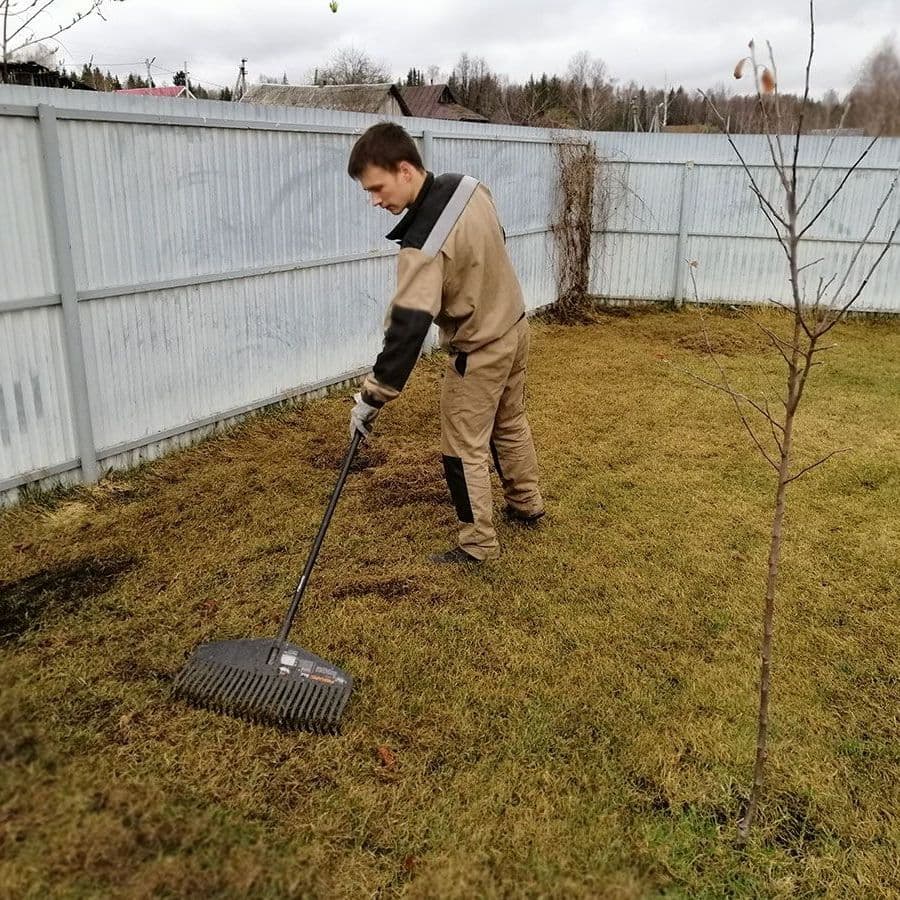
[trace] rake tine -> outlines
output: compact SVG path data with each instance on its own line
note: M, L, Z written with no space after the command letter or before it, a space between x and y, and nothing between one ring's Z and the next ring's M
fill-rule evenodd
M288 711L292 708L294 699L301 688L301 684L295 682L293 683L287 683L279 692L274 704L274 715L279 724L285 724L287 721Z
M194 692L201 696L210 696L214 695L223 673L220 667L209 665L194 686Z
M254 639L221 642L203 645L172 680L172 694L196 706L257 723L310 731L319 734L339 734L339 720L352 690L352 678L309 652L286 644L299 657L299 664L286 667L268 663L272 640ZM332 684L323 684L324 677L335 678ZM309 677L309 672L320 673L315 681Z
M310 717L310 712L318 699L319 685L313 682L308 682L302 705L298 706L297 711L297 716L307 722Z
M288 634L295 618L342 489L363 435L356 431L344 459L339 476L301 577L277 636L273 639L257 639L222 641L204 644L197 648L173 680L172 694L204 708L245 718L255 722L270 723L309 729L318 733L338 733L338 722L353 688L352 677L313 654L287 642ZM332 682L327 685L310 680L314 677Z
M309 715L312 720L321 724L323 720L323 712L328 700L330 696L332 686L319 685L319 696L315 705L311 710Z
M322 686L320 692L320 697L317 705L311 714L313 719L316 724L318 733L322 734L326 733L326 728L327 720L325 712L330 701L333 687L331 684L327 686Z
M245 718L251 711L257 707L260 688L265 684L266 676L261 673L248 672L235 687L233 702L236 714Z
M272 717L279 720L283 714L283 711L289 708L290 700L297 685L297 679L285 676L281 678L279 682L270 693L268 701Z
M328 720L329 726L333 733L337 733L338 711L341 706L344 694L344 690L342 688L333 692L332 699L328 711Z

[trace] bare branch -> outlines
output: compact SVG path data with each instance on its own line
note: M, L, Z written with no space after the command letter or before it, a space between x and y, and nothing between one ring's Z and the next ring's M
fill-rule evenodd
M674 368L693 378L697 381L707 386L711 387L724 393L736 400L744 401L755 409L766 419L774 422L779 429L783 427L776 420L768 415L762 407L744 394L731 388L726 384L717 383L704 378L689 370L675 365Z
M29 16L27 16L21 24L6 37L11 42L18 34L29 26L31 22L41 15L45 10L56 2L56 0L45 0L45 2ZM13 15L20 15L28 10L24 10L19 13L13 13ZM27 9L32 8L37 4L33 3ZM93 0L92 8L96 4L97 0Z
M770 418L765 409L758 404L749 397L733 390L730 385L724 368L713 350L704 315L702 310L700 310L700 317L707 351L717 367L723 383L733 398L739 397L759 412L762 416Z
M809 97L810 85L810 72L814 51L815 37L814 14L814 1L810 0L809 4L810 26L810 36L809 53L805 73L804 92L799 113L797 119L792 167L792 174L791 181L793 193L791 200L791 209L796 213L797 165L802 129Z
M2 52L5 61L11 52L18 52L28 47L49 40L53 40L85 18L95 13L102 16L99 10L104 0L91 0L86 9L76 13L68 23L60 25L38 37L33 32L23 35L24 31L57 0L34 0L23 8L11 11L11 5L8 1L4 3L4 30ZM26 16L10 34L7 28L7 19L10 15L14 17ZM14 48L10 49L10 43L22 34Z
M772 304L793 315L795 311L793 307L786 304L781 301L776 300L773 298L769 297L765 300Z
M749 403L759 410L763 416L767 418L770 423L780 428L780 423L770 417L746 396L724 385L713 382L698 375L682 367L674 366L675 369L682 372L700 383L726 394L732 398L741 421L760 453L776 472L780 470L778 465L773 459L759 440L743 412L737 400L742 400Z
M744 417L743 411L737 404L738 398L758 412L762 417L767 419L777 427L783 429L781 423L771 417L764 407L760 406L754 399L733 389L728 381L728 377L721 363L712 348L712 343L709 338L709 332L706 327L706 320L703 315L703 310L700 310L700 323L703 328L703 336L706 343L706 349L715 364L724 385L723 390L734 400L738 413L745 425L749 429Z
M806 264L798 268L798 273L803 271L806 269L816 265L824 261L824 256L823 258L819 258L812 262Z
M773 164L784 188L786 191L788 187L784 162L784 155L777 123L775 129L778 155L776 155L771 133L772 129L770 125L769 115L759 78L759 67L756 60L755 49L755 41L750 41L751 59L758 105L762 114L763 124L763 133L766 138ZM775 79L775 101L777 118L780 118L780 108L778 104L777 79Z
M781 139L781 111L780 94L778 88L778 81L777 68L771 43L767 40L767 45L772 74L775 84L774 103L776 115L775 124L775 136L779 154L780 170L779 174L783 173L785 169L785 160L784 151ZM784 177L782 177L782 184L786 187ZM761 101L763 95L759 95Z
M819 286L817 289L817 295L815 303L817 309L821 301L827 293L830 287L838 276L835 274L826 282L824 282L824 276L820 276L819 282Z
M790 251L782 236L777 224L770 215L765 204L765 199L755 187L751 186L751 190L757 197L759 204L761 210L771 225L782 248L789 261L790 259Z
M863 291L867 285L872 275L877 268L892 245L895 238L900 227L900 216L898 219L886 243L881 252L873 263L868 272L856 291L850 299L841 309L837 315L829 322L820 327L817 332L818 337L822 336L832 329L845 315L846 313Z
M696 280L694 273L694 266L687 260L684 261L688 263L688 268L692 283L695 302L700 303L698 290Z
M772 330L763 325L748 314L742 310L741 315L757 327L768 337L775 348L786 362L790 364L790 360L783 348L794 349L792 345L780 337Z
M835 293L835 302L838 299L863 249L867 244L870 237L876 226L881 213L887 204L897 185L900 178L900 168L898 168L891 183L875 213L867 231L857 246L842 280ZM887 244L890 245L890 239Z
M702 91L698 91L708 104L720 122L723 132L742 165L758 198L769 210L774 218L787 229L788 223L778 212L758 186L750 168L734 141L723 116L710 98Z
M832 457L841 453L851 452L849 451L853 448L842 448L831 452L816 462L805 467L797 473L786 480L784 484L789 484L798 479L808 472L827 462Z
M779 471L779 466L766 450L758 438L744 415L741 413L741 421L754 444L760 453L768 463L772 466L775 471ZM736 402L736 408L739 408Z
M806 352L802 353L803 359L803 365L799 370L799 375L797 385L797 389L794 401L794 409L795 411L801 400L807 380L813 366L812 358L815 352L815 348L819 335L814 333L810 338L810 342Z
M874 145L878 139L878 135L875 135L865 149L844 175L839 185L823 204L815 215L805 227L798 233L798 238L802 238L831 204L851 176Z
M840 121L829 143L804 197L798 207L798 213L802 211L806 204L811 198L816 183L825 165L836 142L838 135L843 128L851 106L851 101L848 99L844 106Z
M774 424L774 418L770 417L769 421L770 423L770 428L772 436L779 450L779 454L783 456L784 452L784 446L777 433ZM766 409L768 414L768 404L766 404Z

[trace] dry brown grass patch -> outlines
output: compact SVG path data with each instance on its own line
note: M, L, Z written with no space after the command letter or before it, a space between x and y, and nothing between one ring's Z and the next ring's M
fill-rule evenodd
M498 520L504 557L478 570L446 571L427 565L426 554L450 546L455 521L441 472L436 418L443 357L422 360L401 400L384 410L360 468L350 474L293 639L351 672L358 681L341 738L328 739L253 726L172 703L168 681L197 643L207 639L275 634L333 486L346 441L349 398L334 397L246 422L233 432L93 487L0 513L0 575L5 597L27 597L34 613L0 656L0 885L11 896L434 897L712 897L877 896L898 889L895 786L900 775L895 707L900 587L893 536L900 530L898 327L852 321L813 380L802 425L801 453L841 444L855 448L795 487L782 592L772 774L758 833L744 853L732 841L752 759L755 664L771 485L723 398L699 388L682 371L707 365L692 338L701 332L694 312L604 316L585 328L535 324L528 402L549 510L542 526L528 530ZM737 385L765 384L769 364L735 317L710 311L706 324ZM121 571L90 568L97 560L122 563Z

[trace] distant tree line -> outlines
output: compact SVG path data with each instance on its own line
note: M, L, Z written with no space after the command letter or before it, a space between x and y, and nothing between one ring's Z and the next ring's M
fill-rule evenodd
M447 81L460 103L494 122L546 127L592 130L657 131L662 130L719 131L719 122L699 91L683 87L648 88L633 81L619 85L610 77L604 62L583 50L572 58L565 73L533 75L524 83L516 83L492 70L484 58L462 52L448 77L436 67L410 68L398 84L409 87ZM839 125L873 134L900 135L900 61L891 39L885 39L863 64L857 82L847 97L840 98L833 89L820 100L806 103L804 131L836 129ZM316 84L384 83L392 80L386 63L373 60L363 49L347 47L338 49L325 64L310 74L309 81ZM740 92L725 86L730 73L723 73L723 83L705 91L734 133L761 133L764 129L758 98L741 83ZM780 96L782 116L785 122L794 120L803 98L784 92ZM847 100L850 108L841 122Z
M599 130L654 131L665 128L701 131L719 131L718 124L708 105L697 91L688 91L682 86L665 89L647 88L633 81L621 86L609 78L604 63L584 51L573 57L564 76L544 74L530 77L524 84L513 83L494 72L483 58L462 53L447 81L460 103L494 121L534 126ZM855 128L870 134L900 135L900 61L892 41L887 38L868 58L847 98L840 98L834 90L807 105L804 121L805 131L833 129L840 124L846 99L850 105L842 127ZM706 91L735 133L759 133L764 129L758 98L732 92L722 84ZM780 95L784 121L793 121L803 98L789 93ZM406 78L406 84L425 84L421 70L411 69Z
M642 131L677 130L718 132L719 122L699 92L682 87L647 88L633 81L623 85L610 78L604 62L583 50L572 58L564 75L532 75L525 83L516 83L493 71L484 58L462 53L448 77L435 66L410 69L399 83L409 87L447 81L460 103L494 122L532 126L591 130ZM805 132L838 128L858 129L868 134L900 135L900 60L892 40L887 38L867 58L851 91L843 99L831 89L818 101L808 101L804 117ZM373 60L365 51L352 47L338 49L325 65L310 72L307 81L314 84L349 84L386 83L393 81L386 63ZM765 129L757 96L729 89L724 82L705 92L734 133L760 133ZM154 86L153 82L133 72L123 78L85 64L81 70L61 73L100 92ZM198 99L233 100L231 88L209 89L191 80L187 86ZM784 92L780 96L783 120L794 121L803 98ZM279 78L262 75L259 81L288 84L286 73ZM185 85L185 72L176 72L172 83Z
M79 82L97 91L108 92L125 89L146 88L159 86L155 82L135 73L130 73L126 76L112 75L108 69L105 73L98 68L84 64L80 72L76 70L69 71L61 70L61 74L75 82ZM188 86L191 93L199 99L208 99L228 101L232 100L232 90L227 87L220 89L208 90L194 81L189 81ZM179 71L174 74L171 82L175 85L185 85L185 72Z

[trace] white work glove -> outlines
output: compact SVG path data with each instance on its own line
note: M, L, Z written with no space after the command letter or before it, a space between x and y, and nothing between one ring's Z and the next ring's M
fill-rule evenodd
M355 405L351 411L350 418L350 436L352 440L358 430L361 433L364 439L368 437L371 431L372 426L380 411L379 407L372 406L364 401L360 392L354 394Z

